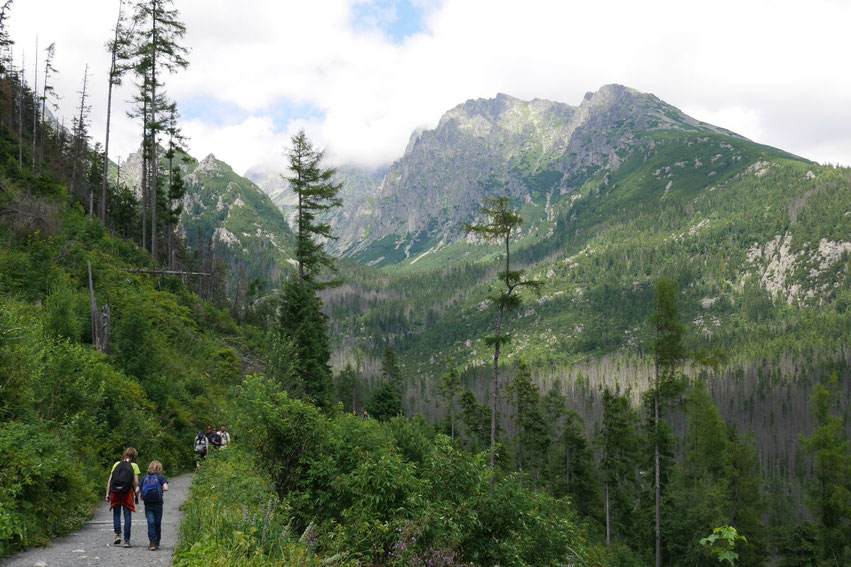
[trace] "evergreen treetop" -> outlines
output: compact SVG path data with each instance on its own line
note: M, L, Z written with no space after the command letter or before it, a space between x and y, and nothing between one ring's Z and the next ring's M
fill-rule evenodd
M291 146L287 152L291 174L282 178L289 182L292 190L298 197L295 259L298 264L299 279L313 282L323 267L335 270L333 259L324 249L324 240L336 238L332 235L330 223L318 219L321 213L335 207L341 206L342 200L337 196L342 184L333 181L333 177L336 172L335 168L322 168L321 163L324 152L316 149L306 135L303 129L291 138Z

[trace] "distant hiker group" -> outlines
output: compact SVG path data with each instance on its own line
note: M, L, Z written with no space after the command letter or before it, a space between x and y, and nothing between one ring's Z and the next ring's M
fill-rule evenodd
M196 457L196 464L200 467L200 461L205 458L209 450L217 450L227 448L231 443L231 437L225 425L222 425L219 431L213 430L212 426L207 426L206 431L199 431L193 442L193 446Z
M164 477L162 464L156 460L150 462L146 475L139 480L140 470L136 462L138 455L135 448L129 447L122 453L122 459L114 464L107 482L106 498L110 503L110 508L113 512L113 521L115 537L113 545L121 544L126 548L130 548L131 526L131 517L140 498L144 503L148 530L149 550L155 550L159 548L161 537L161 529L163 509L163 493L169 489L168 480ZM122 510L124 522L123 545L121 523Z

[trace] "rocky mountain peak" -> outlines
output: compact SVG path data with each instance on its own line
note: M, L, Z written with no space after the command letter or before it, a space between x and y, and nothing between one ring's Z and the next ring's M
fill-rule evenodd
M392 165L384 179L358 207L337 218L333 229L341 238L333 245L338 253L376 262L398 261L458 239L464 223L473 219L483 196L505 195L542 208L579 187L602 167L615 171L653 131L735 134L698 121L652 95L618 84L608 84L586 94L578 106L542 99L522 100L501 92L493 98L470 99L445 112L435 128L413 132L403 157ZM382 252L366 252L370 247L380 248Z
M232 169L225 163L220 161L211 153L198 163L198 164L193 173L197 176L207 176L212 177L221 176Z

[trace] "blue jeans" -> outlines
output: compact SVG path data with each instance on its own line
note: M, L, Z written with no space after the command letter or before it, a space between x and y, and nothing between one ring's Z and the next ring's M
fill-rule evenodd
M129 541L131 536L131 517L132 513L129 508L122 506L117 506L113 508L114 531L116 535L121 535L121 510L124 510L124 541Z
M145 515L147 520L148 534L148 538L151 543L159 544L161 539L161 528L163 509L163 501L158 502L149 502L145 503Z

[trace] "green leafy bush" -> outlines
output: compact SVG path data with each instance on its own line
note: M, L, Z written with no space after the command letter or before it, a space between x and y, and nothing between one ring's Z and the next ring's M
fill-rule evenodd
M85 478L79 458L69 446L67 440L41 426L8 421L0 430L0 540L0 557L27 547L44 544L53 537L65 534L82 523L91 501L95 498L92 484Z
M570 504L527 488L528 480L524 475L511 475L490 486L490 474L483 454L472 454L456 449L447 436L437 434L424 420L397 418L385 423L344 413L322 414L315 406L290 398L275 381L256 376L246 379L234 404L241 446L248 451L225 455L231 466L249 467L252 460L264 472L282 504L275 508L297 532L308 530L317 554L330 565L563 565L568 558L580 557L589 565L597 564L597 553L586 541L586 535ZM218 474L217 490L231 491L232 476ZM218 455L201 469L222 466Z

